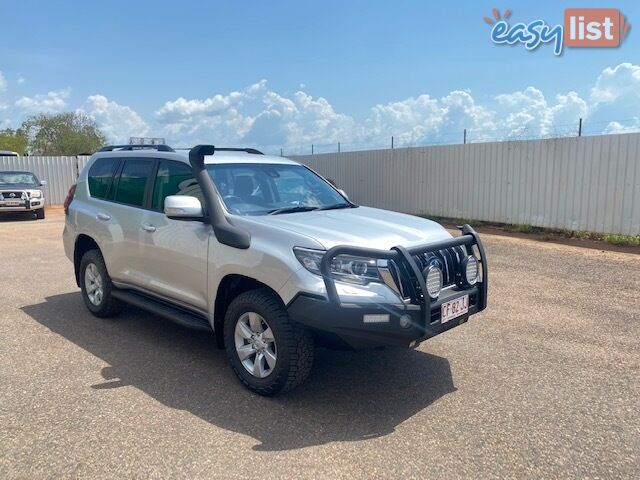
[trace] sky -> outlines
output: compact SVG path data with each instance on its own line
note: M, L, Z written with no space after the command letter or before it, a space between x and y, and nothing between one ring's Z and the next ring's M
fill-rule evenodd
M127 142L130 136L164 137L170 145L183 146L205 143L228 146L252 146L293 153L335 150L338 141L344 150L388 146L392 135L397 146L461 142L464 128L470 141L567 135L576 131L579 117L584 119L584 134L611 133L640 130L640 4L637 0L613 3L544 1L513 2L341 1L156 1L112 0L104 2L0 0L3 32L0 43L0 128L16 128L29 114L79 111L94 118L111 142ZM511 11L510 23L544 20L551 25L561 24L565 7L608 7L621 9L633 27L619 48L566 48L561 56L554 56L551 44L527 52L523 45L496 45L490 41L491 26L482 19L495 9Z

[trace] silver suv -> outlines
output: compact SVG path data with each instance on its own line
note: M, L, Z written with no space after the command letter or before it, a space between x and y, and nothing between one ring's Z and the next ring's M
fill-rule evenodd
M241 382L258 394L271 395L300 384L310 372L315 344L359 349L392 345L410 347L466 321L468 317L487 307L487 265L481 241L470 226L461 227L462 235L453 237L436 222L408 215L355 205L344 193L309 168L286 158L264 155L255 149L234 149L200 145L183 154L163 145L154 147L110 146L93 155L65 202L66 222L63 234L66 254L74 262L76 279L88 309L96 316L107 317L119 313L124 304L132 304L188 327L215 332L218 345L226 350L230 363Z

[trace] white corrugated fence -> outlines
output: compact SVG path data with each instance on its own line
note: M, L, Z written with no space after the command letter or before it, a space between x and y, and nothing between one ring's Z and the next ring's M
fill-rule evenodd
M631 235L640 235L640 133L627 134L521 141L348 152L294 157L328 178L334 179L356 203L410 213L574 230Z

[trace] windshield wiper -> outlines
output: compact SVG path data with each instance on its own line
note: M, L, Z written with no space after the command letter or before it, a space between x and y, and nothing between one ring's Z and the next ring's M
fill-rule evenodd
M317 208L317 210L322 210L322 211L326 210L330 210L347 208L351 208L355 207L351 204L347 203L337 203L339 204L335 204Z
M287 213L301 212L317 210L320 208L312 206L291 206L289 207L284 207L268 211L267 214L272 215Z

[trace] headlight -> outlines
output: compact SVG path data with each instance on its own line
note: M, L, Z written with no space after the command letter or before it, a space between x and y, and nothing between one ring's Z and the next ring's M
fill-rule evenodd
M315 250L301 248L299 247L294 247L294 253L299 261L306 269L312 273L319 275L321 274L320 269L320 264L322 259L324 255L324 252Z
M377 260L373 258L361 257L346 255L338 255L332 260L330 270L331 274L339 280L360 284L365 284L371 281L379 281L380 277L377 267Z
M332 261L330 267L330 274L336 280L363 285L371 281L380 281L380 276L377 267L377 259L373 258L361 257L349 255L338 255ZM297 247L294 247L294 252L297 258L304 267L312 273L321 276L320 265L325 252Z
M439 295L443 285L443 277L442 270L438 267L434 265L428 267L425 279L426 286L428 295L433 299L436 299Z
M472 255L465 258L462 263L466 283L471 286L476 284L478 280L479 275L478 262L475 256Z
M41 198L42 196L42 192L38 190L32 190L34 191L30 191L30 194L31 198Z

